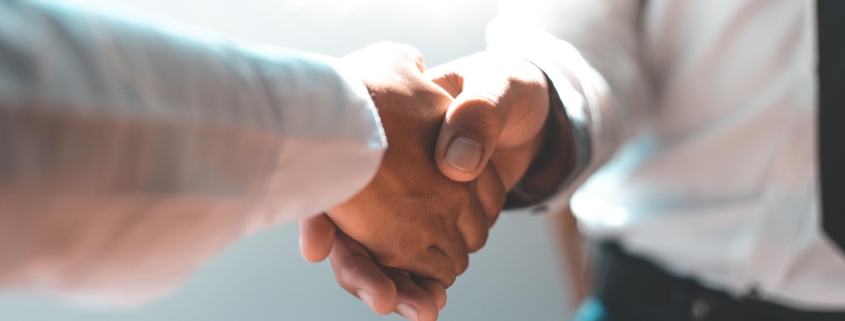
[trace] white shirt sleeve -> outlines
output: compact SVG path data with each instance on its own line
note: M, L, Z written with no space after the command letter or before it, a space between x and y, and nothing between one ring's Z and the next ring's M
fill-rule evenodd
M43 290L98 303L136 303L172 290L204 261L248 233L317 213L345 201L365 186L376 172L387 144L372 100L360 79L342 70L333 58L237 43L189 29L167 21L128 14L116 14L70 4L26 1L1 1L0 6L0 287Z
M630 138L638 131L644 121L651 88L640 59L638 31L641 1L627 0L500 0L499 16L490 23L487 30L489 50L508 52L531 61L546 73L557 91L569 120L575 147L575 169L553 200L566 203L574 191L591 174L603 164Z

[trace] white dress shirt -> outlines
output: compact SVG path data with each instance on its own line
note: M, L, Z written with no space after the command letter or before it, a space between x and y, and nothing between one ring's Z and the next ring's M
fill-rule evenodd
M487 29L491 50L509 50L534 62L547 73L559 93L576 133L586 133L575 142L583 168L552 203L565 203L571 197L571 207L583 232L595 239L615 239L627 250L652 260L677 275L693 277L707 286L741 296L755 289L763 299L796 308L819 310L845 310L845 256L821 231L816 142L817 53L815 0L725 0L711 1L675 0L557 0L501 1L501 14Z
M232 42L162 20L125 13L104 13L101 9L69 4L9 0L0 2L0 288L56 292L73 298L96 303L130 304L156 297L175 288L207 259L246 234L320 212L346 200L367 184L379 166L386 144L376 110L361 80L342 70L332 58Z

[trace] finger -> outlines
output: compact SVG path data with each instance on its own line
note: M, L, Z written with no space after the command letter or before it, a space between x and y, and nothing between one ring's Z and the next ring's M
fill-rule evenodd
M466 210L462 211L457 220L457 228L465 245L467 253L473 253L481 249L485 245L489 232L488 218L479 200L471 200ZM458 275L462 274L465 270L458 270Z
M475 182L475 191L482 208L486 215L487 229L489 230L496 222L504 205L506 198L506 190L493 162L489 162L478 178Z
M446 288L440 283L434 280L423 278L416 276L411 276L411 279L419 286L431 294L437 304L438 309L442 310L445 306L447 301L447 297Z
M413 47L409 45L403 45L403 51L409 60L413 61L420 73L425 72L426 68L425 64L424 59L420 51Z
M466 239L461 231L460 222L467 216L472 216L477 220L484 220L483 213L470 201L461 209L457 216L456 221L443 227L445 230L434 241L433 246L429 247L426 252L433 256L441 254L446 256L453 265L453 270L456 277L466 271L469 265L469 252ZM442 282L447 288L453 284L454 280L450 283ZM416 273L415 274L425 277L429 277L427 275ZM478 233L481 231L473 231L473 233Z
M372 259L363 247L338 229L336 235L335 244L329 257L338 283L343 289L356 296L367 304L376 313L387 315L396 309L397 291L395 284Z
M398 295L396 312L409 320L420 321L434 321L437 319L439 308L433 295L413 281L411 277L406 274L387 267L385 271L396 285Z
M455 61L428 69L424 71L424 75L423 76L448 92L451 97L455 98L461 93L463 85L463 78L460 74L461 67L459 66L460 61Z
M462 211L457 222L457 227L460 232L469 253L475 253L484 247L489 236L489 230L498 218L500 212L505 200L505 192L504 187L498 177L494 164L491 161L483 170L481 174L476 180L472 182L472 191L477 196L470 200L467 210ZM459 270L458 276L464 272Z
M507 104L500 103L508 87L507 80L487 77L478 72L466 71L449 73L437 66L438 70L425 74L434 82L451 94L458 93L448 110L437 140L435 152L437 166L444 175L456 181L470 181L479 175L495 149L500 136L507 121L508 111Z
M451 235L442 238L436 242L435 241L436 246L428 251L438 250L440 252L445 254L453 264L456 275L460 275L465 272L469 265L469 252L466 239L458 226L453 228ZM483 215L476 210L474 216L478 217ZM465 215L461 214L458 218L459 222ZM472 231L475 233L484 233L480 231ZM450 283L447 287L452 285Z
M388 259L383 259L377 258L378 261L387 266L406 271L418 276L434 280L441 283L447 288L453 284L457 276L456 265L450 257L446 253L436 246L431 246L423 252L409 257L404 256ZM459 240L451 243L458 243L463 244Z
M301 254L307 261L314 262L320 262L327 258L332 249L334 243L336 226L327 215L324 213L315 216L298 220L297 223L300 233L300 250Z

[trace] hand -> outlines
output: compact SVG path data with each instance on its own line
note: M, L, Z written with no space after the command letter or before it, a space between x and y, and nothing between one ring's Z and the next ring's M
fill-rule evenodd
M488 52L480 52L425 71L426 77L446 90L454 99L449 108L439 134L435 154L436 163L444 175L457 181L468 181L476 178L484 169L489 161L493 162L508 192L522 177L542 147L549 118L549 88L544 73L532 63L517 57Z
M488 230L495 221L504 201L504 189L493 167L481 170L478 179L470 182L455 182L440 174L431 156L435 146L435 139L451 99L447 92L422 77L424 66L418 52L406 46L379 44L344 57L344 62L360 74L379 110L389 145L381 167L370 185L348 202L328 211L328 215L300 221L303 256L312 261L322 260L330 248L335 230L332 221L340 228L334 241L331 257L338 281L343 287L366 302L375 312L388 313L395 310L413 320L434 320L445 302L445 290L468 266L468 254L481 248L486 241ZM374 264L373 259L384 265Z
M437 164L443 173L457 180L472 179L477 171L469 172L463 167L456 168L443 158L448 143L461 133L487 143L479 157L480 167L491 159L508 190L522 177L544 140L542 136L549 124L556 124L557 120L546 116L549 112L548 85L542 72L533 65L521 59L485 53L480 53L427 71L424 75L447 90L456 100L450 105L448 123L441 129L437 144ZM335 242L335 227L327 216L317 216L301 221L301 250L304 257L313 262L322 261L332 250L332 261L339 282L343 287L363 300L375 311L382 314L389 313L397 300L414 301L422 317L437 315L430 303L433 299L441 310L446 300L445 288L436 286L439 283L405 277L404 284L412 285L409 281L417 281L418 289L391 287L392 283L374 262L368 260L367 252L353 240L339 236ZM476 120L483 115L500 117L496 120L487 123L492 129L478 126ZM336 255L332 248L333 241L335 248L354 249L358 251L343 250L338 252L354 254L355 259L347 259L348 255ZM358 295L362 288L367 293L376 293L372 301L369 295Z
M343 288L363 301L376 313L385 314L395 312L411 320L436 320L439 312L446 304L446 288L437 281L413 276L403 271L386 267L374 261L366 249L341 231L336 231L336 228L326 214L300 220L298 225L301 233L301 252L308 261L319 262L329 256L337 281Z
M419 276L435 279L448 288L468 266L468 254L481 248L486 241L488 230L496 219L504 200L504 191L497 174L492 167L477 170L479 179L467 182L456 182L440 174L432 158L436 138L447 109L452 99L446 91L421 76L425 66L419 53L408 46L382 43L358 51L342 59L345 65L358 73L369 90L378 110L388 142L388 148L379 169L369 185L348 201L326 212L339 229L361 244L383 265L404 270Z

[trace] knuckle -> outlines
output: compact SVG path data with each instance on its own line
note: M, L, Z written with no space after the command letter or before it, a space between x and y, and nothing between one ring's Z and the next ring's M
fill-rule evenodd
M489 230L497 220L500 214L502 209L501 206L495 205L497 206L493 209L485 209L483 213L484 216L485 214L485 227L488 231L489 233Z
M453 115L460 115L468 120L472 119L485 120L489 117L491 121L499 117L491 117L497 115L498 100L491 95L477 94L473 94L470 96L462 96L460 106L453 111Z
M353 278L350 274L350 267L345 262L334 266L334 272L336 280L340 287L348 291L352 291L353 287L350 284L350 278Z
M405 261L403 256L401 254L394 252L388 252L386 253L373 254L375 260L381 264L385 266L397 268L402 266Z
M443 286L447 288L454 284L457 277L457 275L454 270L451 270L451 271L439 273L441 274L434 278L439 281Z
M441 237L439 233L446 224L443 217L439 215L432 215L431 219L432 222L428 224L424 224L426 227L418 229L418 232L414 233L413 236L407 239L407 244L401 248L403 248L402 252L409 255L414 254L421 254L428 251L432 248L434 248L436 243Z
M451 200L453 204L454 211L449 211L449 215L456 216L462 212L464 207L471 202L473 198L475 193L472 188L471 184L466 184L460 188L455 188L450 191L449 195L451 195Z
M404 269L412 268L414 262L418 261L417 257L421 257L430 246L424 245L426 241L419 241L419 239L411 239L406 243L409 245L397 245L393 248L391 250L378 253L373 253L373 258L382 265L393 268Z
M477 92L474 92L470 95L464 97L464 101L468 104L466 106L471 106L481 109L479 110L489 111L494 109L499 106L501 100L500 95L487 91L481 91Z
M481 228L479 232L475 237L471 237L467 242L467 248L470 253L474 253L478 251L485 246L487 240L489 235L489 231L485 228Z
M488 99L472 98L463 103L460 108L456 108L451 114L447 116L447 122L454 123L458 126L457 130L467 132L478 133L485 136L491 136L499 133L504 126L504 121L502 116L496 106L495 102Z
M462 255L461 257L457 259L457 262L455 262L456 268L455 266L456 271L456 275L460 275L462 274L468 269L469 265L469 260L468 255Z
M486 216L488 229L494 224L498 217L506 200L507 195L500 179L493 169L486 168L475 182L474 188L475 192L474 197L480 202L482 213Z

